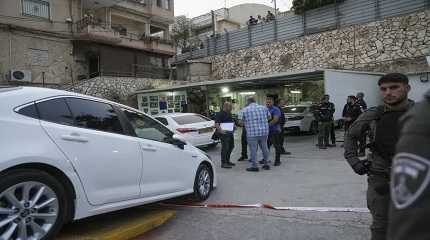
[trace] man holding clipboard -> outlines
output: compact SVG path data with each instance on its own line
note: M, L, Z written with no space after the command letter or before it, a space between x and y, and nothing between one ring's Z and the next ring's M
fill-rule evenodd
M218 134L221 141L221 168L232 168L235 164L230 161L230 156L234 147L234 134L233 136L234 128L234 123L231 112L232 110L232 104L229 102L225 102L223 105L223 109L217 115L215 121L215 126L217 130L217 134Z

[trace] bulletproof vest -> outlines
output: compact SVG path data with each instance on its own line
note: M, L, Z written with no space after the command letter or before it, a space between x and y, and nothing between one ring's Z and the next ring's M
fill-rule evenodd
M374 151L385 160L391 163L393 156L394 158L395 152L396 144L399 138L400 131L400 127L398 124L400 117L407 111L389 111L382 114L376 123L376 127L374 143Z
M322 103L319 107L319 115L320 121L330 121L332 117L332 115L330 109L330 103Z

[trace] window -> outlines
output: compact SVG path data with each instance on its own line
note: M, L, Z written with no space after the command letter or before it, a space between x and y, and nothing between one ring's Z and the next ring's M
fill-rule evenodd
M196 123L203 122L211 121L211 120L203 116L199 115L185 115L181 116L173 117L173 120L179 124L180 125Z
M307 108L308 107L303 107L299 106L301 107L286 107L283 109L285 113L303 113Z
M31 104L31 105L24 107L19 110L18 109L18 113L28 117L35 118L39 119L35 104Z
M73 126L72 125L74 124L73 118L69 109L64 99L62 98L56 98L58 99L54 99L41 102L37 103L37 111L38 109L40 119L43 120L60 124Z
M166 118L156 117L156 119L162 123L167 126L168 124L168 122Z
M33 16L38 17L49 19L50 19L50 5L49 1L43 0L23 0L22 3L22 9L23 15Z
M120 121L114 109L108 104L88 100L73 98L68 98L67 102L73 114L76 124L76 126L86 128L108 132L117 133L122 134L123 132Z
M130 122L135 133L137 137L150 140L169 143L173 135L173 133L165 127L149 117L142 114L131 111L124 109L124 112Z
M156 0L157 7L162 8L162 0Z

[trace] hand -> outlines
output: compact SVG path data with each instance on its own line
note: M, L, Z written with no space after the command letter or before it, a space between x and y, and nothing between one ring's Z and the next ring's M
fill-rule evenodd
M355 164L352 167L355 173L359 175L363 175L368 173L369 169L369 161L367 160L362 160L364 161L359 161Z

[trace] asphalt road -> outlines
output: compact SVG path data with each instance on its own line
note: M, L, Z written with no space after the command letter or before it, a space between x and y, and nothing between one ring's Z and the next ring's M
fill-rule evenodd
M282 166L273 168L269 171L261 171L257 173L245 172L248 162L240 162L232 169L220 169L220 147L208 151L217 166L218 180L218 186L206 203L224 204L228 203L243 204L265 203L283 207L307 207L366 208L366 179L354 174L343 158L343 149L339 147L322 150L315 148L316 136L289 136L287 140L286 148L294 154L287 156L282 156ZM279 211L267 209L214 209L184 208L179 206L177 216L166 224L138 239L161 240L175 239L179 240L244 239L254 239L259 240L268 239L369 239L370 233L368 229L370 222L370 215L366 213L355 213L292 211ZM240 157L240 140L239 135L236 139L236 147L232 156L233 162Z

